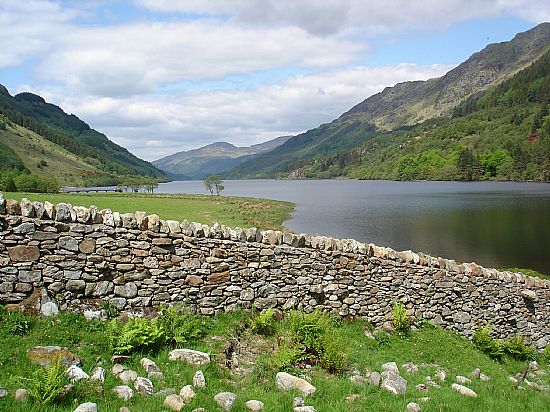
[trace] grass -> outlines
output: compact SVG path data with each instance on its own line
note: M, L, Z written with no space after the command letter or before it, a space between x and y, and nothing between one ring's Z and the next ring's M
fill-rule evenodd
M310 369L294 369L292 373L309 376L318 390L313 396L306 398L306 403L315 407L318 412L385 411L404 411L408 402L417 402L423 396L431 399L421 407L423 411L544 411L550 404L550 393L537 392L533 389L517 390L506 378L522 371L526 364L508 359L503 363L497 363L476 349L471 342L451 332L429 325L407 335L395 334L378 341L367 338L363 333L368 324L362 321L345 321L338 328L345 337L349 354L350 366L364 372L366 368L380 371L382 363L394 361L399 365L408 362L431 365L421 368L417 374L409 375L400 367L401 372L408 382L407 393L402 396L395 396L378 387L355 385L349 381L348 374L332 375L315 366ZM256 353L270 353L276 345L277 336L267 337L254 334L250 328L249 313L234 312L207 319L207 337L186 347L209 352L213 360L211 364L201 368L206 376L207 388L196 390L198 396L184 410L189 411L197 407L203 407L211 411L219 411L213 400L214 394L224 391L234 392L239 397L233 410L244 411L244 401L257 398L266 404L265 410L279 412L291 410L292 400L298 393L277 391L274 382L276 371L253 371L244 376L234 374L225 367L224 347L230 338L238 339L241 345L256 348ZM111 370L110 352L105 332L106 323L86 320L78 314L62 313L58 317L37 319L29 333L23 336L17 336L6 333L1 320L0 327L3 337L0 341L0 383L13 395L15 389L25 385L18 377L29 376L37 366L30 363L25 352L34 345L59 345L67 347L81 358L85 372L99 365ZM32 402L22 403L16 401L10 396L0 400L0 410L54 412L71 411L80 403L88 401L97 402L100 411L113 411L125 405L133 412L161 411L163 399L154 397L146 398L136 395L128 402L117 399L111 389L121 383L108 372L102 393L98 393L94 385L86 382L78 384L70 399L60 403L44 406ZM156 389L171 387L178 391L185 385L190 384L197 368L167 359L170 348L165 348L155 353L137 353L132 355L126 365L144 377L139 361L144 355L155 361L165 375L164 382L154 381ZM467 375L477 367L492 379L486 382L475 380L469 385L479 396L473 399L460 395L450 389L456 375ZM425 382L426 375L433 375L438 368L435 364L446 370L448 378L439 389L432 388L425 392L419 392L414 385ZM240 357L242 367L255 357ZM550 375L545 375L543 384L550 384ZM345 399L351 395L357 395L353 401Z
M532 269L520 268L505 268L499 270L504 271L513 272L517 273L518 272L522 273L527 276L536 277L543 279L550 279L550 275L544 274Z
M145 211L151 214L155 213L165 220L192 221L211 224L215 221L230 227L257 227L261 229L267 229L282 230L282 222L289 219L293 207L293 203L273 200L224 196L216 197L205 195L169 194L144 194L124 193L60 194L8 193L4 193L5 198L20 200L25 197L32 201L49 201L56 204L61 202L87 207L94 205L101 209L108 208L121 213L132 213L136 211Z

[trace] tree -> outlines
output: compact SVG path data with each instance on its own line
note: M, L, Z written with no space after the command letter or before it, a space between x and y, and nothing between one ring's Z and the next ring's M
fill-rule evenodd
M220 176L218 175L212 175L207 177L206 177L204 181L204 184L206 188L213 196L215 191L216 192L216 196L219 196L221 192L222 192L224 188L223 181L222 181Z
M143 185L144 185L147 192L151 194L153 194L155 189L158 188L158 180L157 180L153 178L143 178Z

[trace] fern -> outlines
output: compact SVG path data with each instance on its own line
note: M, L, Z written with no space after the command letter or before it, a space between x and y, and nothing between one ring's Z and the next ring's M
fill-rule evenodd
M28 393L31 398L42 404L48 404L53 402L60 397L64 390L65 385L68 383L68 379L61 361L61 357L60 356L51 362L50 366L46 368L41 367L35 370L31 378L23 378L23 380L28 381Z
M408 332L410 325L410 321L402 302L398 302L396 301L393 306L392 315L392 324L395 330L399 332Z

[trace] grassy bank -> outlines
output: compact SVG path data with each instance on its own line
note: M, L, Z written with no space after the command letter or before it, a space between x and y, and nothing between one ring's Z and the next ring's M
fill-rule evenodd
M544 411L550 404L550 393L537 391L523 384L524 389L516 389L507 377L522 372L528 362L507 359L498 363L481 352L469 341L451 332L426 324L410 334L375 332L375 339L365 336L366 323L362 321L335 321L331 334L338 334L346 344L336 349L347 354L344 370L331 374L314 362L307 368L300 362L284 366L290 373L307 377L317 389L315 394L306 398L306 404L314 406L318 412L383 411L404 411L409 402L420 402L423 411ZM21 329L15 328L7 315L0 316L0 327L3 337L0 341L0 385L6 388L10 395L0 400L0 409L12 411L71 411L82 402L97 402L100 411L115 411L125 405L133 412L163 411L163 397L144 397L137 394L129 401L118 400L111 388L122 384L110 371L113 352L109 342L108 322L86 320L77 314L63 313L56 318L33 319L31 327L20 336ZM282 348L292 326L287 313L284 320L272 323L273 330L266 335L251 314L238 312L210 318L198 318L195 327L201 329L200 337L179 345L168 345L131 352L125 365L146 377L139 360L144 356L155 361L164 374L164 380L153 379L156 391L172 387L178 392L185 385L191 384L195 371L201 368L206 378L207 388L195 389L196 397L184 410L189 411L199 406L213 412L221 410L213 401L214 394L224 391L234 392L238 398L232 411L244 411L244 402L251 399L262 400L267 411L292 411L292 401L298 392L280 392L275 386L276 364L283 364ZM34 345L58 345L67 347L82 359L82 368L89 373L94 366L101 366L108 370L102 392L96 383L81 380L66 398L48 405L41 405L31 399L24 403L13 400L14 390L29 384L22 378L32 376L33 371L41 367L31 363L25 352ZM353 368L364 374L367 369L380 371L382 363L396 361L402 376L408 381L406 394L397 396L375 385L351 383L349 377ZM174 346L191 348L211 353L212 363L198 367L168 360L168 353ZM491 378L487 381L473 378L468 386L478 394L477 398L468 398L450 389L456 375L468 376L476 367ZM233 342L239 368L227 368L226 350L229 342ZM427 391L421 391L414 386L425 383L429 374L439 383L440 388L428 387ZM411 361L420 367L417 373L407 374L401 365ZM443 369L448 377L443 382L436 380L435 372ZM545 385L550 384L550 373L534 379ZM547 358L538 361L548 373ZM419 398L430 398L424 404Z
M108 208L121 213L131 213L139 210L158 215L163 219L180 221L185 220L211 224L215 221L231 227L257 227L261 229L271 229L278 230L282 228L282 223L289 218L293 208L293 203L266 199L234 197L226 196L214 197L206 195L168 194L157 194L153 195L128 193L57 194L11 193L4 193L4 197L19 200L25 197L32 201L43 201L47 200L55 204L61 202L87 207L94 205L101 209Z

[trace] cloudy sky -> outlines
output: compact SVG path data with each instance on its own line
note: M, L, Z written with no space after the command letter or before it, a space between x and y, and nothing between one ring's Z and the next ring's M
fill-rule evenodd
M400 81L424 79L441 75L489 43L505 41L543 21L550 21L550 1L545 0L235 0L0 0L0 81L13 93L31 90L79 117L140 157L150 160L217 141L227 141L237 145L251 145L279 136L298 133L330 121L369 96Z

